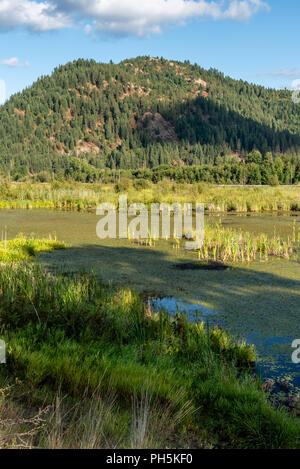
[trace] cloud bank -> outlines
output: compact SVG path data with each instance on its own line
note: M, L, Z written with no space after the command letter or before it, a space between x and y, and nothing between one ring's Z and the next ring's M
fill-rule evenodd
M47 0L43 1L31 0L0 0L0 30L9 30L19 27L25 27L32 31L42 32L74 27L83 24L87 32L97 31L117 35L133 35L142 37L152 33L159 34L167 25L183 25L188 19L199 18L209 18L215 20L224 20L229 19L239 21L247 21L260 11L269 10L268 4L262 0L220 0L216 1L200 0Z

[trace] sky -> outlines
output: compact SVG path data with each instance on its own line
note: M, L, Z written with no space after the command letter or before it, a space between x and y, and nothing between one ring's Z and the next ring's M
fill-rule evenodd
M141 55L146 55L174 60L188 60L205 68L213 67L232 77L276 88L294 88L300 85L299 32L300 4L299 0L140 0L0 0L0 104L11 95L29 86L42 75L50 74L56 66L81 58L92 59L100 62L119 61Z

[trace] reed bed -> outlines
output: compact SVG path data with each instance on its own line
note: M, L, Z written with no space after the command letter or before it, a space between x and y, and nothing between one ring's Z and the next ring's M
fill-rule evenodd
M283 186L275 187L264 186L258 187L220 187L203 183L193 184L179 184L167 180L155 184L149 183L146 189L135 188L133 180L129 182L121 189L112 184L55 183L51 184L1 184L0 189L0 209L24 209L45 208L65 210L95 210L98 205L103 202L113 203L117 206L120 193L127 194L129 203L144 203L148 206L152 203L183 203L187 202L194 203L204 203L206 211L212 213L228 212L247 213L282 211L300 211L300 186L288 187Z
M198 256L199 260L209 260L234 263L241 262L249 262L257 260L261 260L268 261L270 256L279 257L289 259L296 253L300 242L300 229L297 233L295 222L290 236L286 240L282 239L274 230L274 235L270 237L263 233L256 235L251 233L222 226L222 221L220 220L215 224L207 224L205 228L204 242L203 246L198 252Z

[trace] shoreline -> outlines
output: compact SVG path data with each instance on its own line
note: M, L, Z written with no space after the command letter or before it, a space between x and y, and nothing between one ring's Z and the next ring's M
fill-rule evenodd
M148 206L154 203L182 204L187 203L204 203L206 213L242 213L300 212L300 186L279 186L275 187L267 186L218 186L200 183L191 184L181 183L173 183L168 180L164 180L155 184L148 182L144 188L135 186L135 181L123 180L116 184L55 183L51 184L0 184L0 209L58 209L80 211L95 210L100 203L113 203L117 208L119 201L119 195L127 194L129 205L133 203L142 203Z

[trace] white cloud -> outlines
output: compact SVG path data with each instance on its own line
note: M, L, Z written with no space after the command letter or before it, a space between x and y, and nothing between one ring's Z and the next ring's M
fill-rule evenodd
M60 29L71 25L71 19L63 13L57 10L56 6L52 0L40 2L32 0L0 0L0 30L8 30L22 26L34 31L40 31L40 32Z
M216 20L228 19L245 21L249 19L259 11L269 9L268 5L262 0L221 0L217 1L199 0L73 0L46 0L39 2L35 0L0 0L0 29L10 29L21 26L26 27L34 31L45 31L62 29L83 22L88 23L85 29L89 34L92 30L91 22L95 30L117 35L124 34L131 34L137 36L144 36L151 33L160 33L163 28L171 24L183 24L186 20L194 18L210 18Z
M91 25L89 24L87 24L84 28L84 30L87 35L91 34L93 29Z
M31 64L27 61L23 63L20 62L19 58L15 57L13 57L9 59L0 60L0 65L5 65L9 67L29 67L30 65Z
M0 62L1 65L6 65L10 67L15 67L19 65L19 59L15 57L14 58L2 60Z
M246 21L250 19L254 15L263 9L269 11L270 9L267 3L260 0L243 0L245 1L232 0L229 5L227 9L223 14L224 18L229 18L233 20L242 21Z
M64 0L59 2L59 10L66 14L76 13L82 17L93 21L93 26L95 30L115 34L132 34L138 36L144 36L151 33L160 33L163 27L172 24L183 24L186 20L194 18L210 18L216 20L228 19L237 20L248 20L260 10L269 10L268 4L261 0L231 0L226 2L222 1L188 0L92 0L88 1L84 0ZM89 32L91 32L91 28L89 24Z
M300 90L300 79L297 79L293 81L291 85L291 89L294 90L298 90L296 91Z

